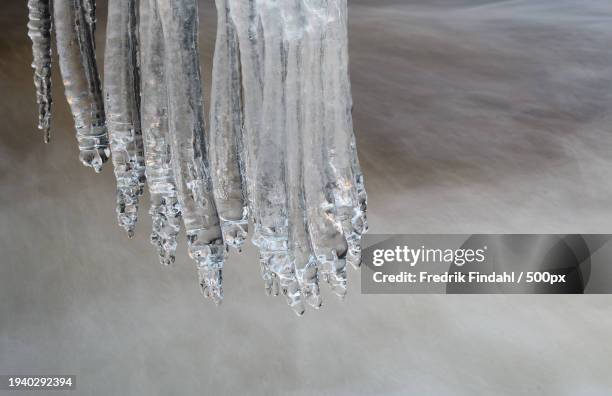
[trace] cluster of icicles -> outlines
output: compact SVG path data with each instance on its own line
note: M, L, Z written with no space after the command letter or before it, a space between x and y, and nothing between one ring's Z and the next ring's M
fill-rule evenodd
M262 277L268 294L284 295L295 312L302 315L306 305L321 307L319 283L327 282L336 295L345 296L347 284L346 263L359 267L361 260L360 238L366 230L366 194L356 151L351 112L352 103L348 70L346 0L217 0L218 26L214 59L209 128L205 128L198 48L198 0L109 0L104 67L104 82L101 86L95 55L95 0L29 0L29 35L33 43L35 81L39 111L39 126L48 142L51 116L51 31L55 31L60 68L67 98L74 118L81 162L98 172L111 157L117 182L117 211L119 223L131 237L134 233L139 201L146 183L150 192L153 223L151 242L157 246L162 264L173 263L181 224L185 228L190 256L196 261L203 294L218 303L222 298L222 267L230 246L240 250L246 238L249 220L253 225L252 243L259 248Z

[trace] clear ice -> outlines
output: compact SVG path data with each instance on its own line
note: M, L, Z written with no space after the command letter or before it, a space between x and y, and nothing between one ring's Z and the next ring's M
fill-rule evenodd
M214 200L207 148L204 131L203 103L197 38L198 34L198 13L197 0L158 0L157 3L163 32L165 79L168 95L168 118L170 149L178 199L187 236L190 256L196 261L199 278L203 293L218 304L222 299L222 269L226 251L222 235L221 228Z
M366 213L367 199L356 150L352 124L352 105L348 67L347 4L343 0L217 0L219 20L213 87L223 86L212 91L211 103L235 102L241 105L212 108L211 121L224 120L211 129L212 141L223 140L224 145L211 148L226 160L222 169L231 169L231 174L218 169L213 175L216 185L227 184L228 174L242 176L230 179L236 188L241 181L254 227L253 243L260 249L262 273L266 289L271 294L283 293L297 314L302 314L304 303L318 308L321 304L319 283L324 280L338 296L344 297L347 285L346 263L358 267L361 261L360 236L367 230ZM227 152L238 152L238 165L232 164ZM233 143L236 149L226 148ZM232 39L235 31L237 43ZM235 135L240 139L228 138Z
M104 71L104 90L106 109L106 119L113 165L117 184L116 201L116 210L119 224L124 228L129 236L133 237L138 213L138 201L143 192L145 180L145 168L143 143L140 118L140 82L138 58L138 14L136 0L110 0L108 10Z
M98 173L110 155L102 96L95 55L93 35L94 31L94 21L88 20L83 4L85 0L53 0L54 23L60 67L66 95L69 104L74 118L77 139L80 153L79 158L84 165L92 167Z
M248 210L246 192L247 177L244 173L246 156L243 152L245 145L243 141L241 83L240 64L237 33L233 25L229 20L229 8L226 0L217 0L218 21L213 73L210 121L210 153L215 199L225 243L240 251L245 241L248 228Z
M29 15L28 30L28 34L32 42L34 78L38 108L38 127L43 133L44 142L48 143L50 138L51 106L52 102L51 91L51 32L52 28L51 7L50 0L28 0Z
M151 241L157 248L161 264L173 264L182 220L191 257L196 261L202 293L217 303L223 299L222 270L229 247L240 251L246 239L249 221L253 225L251 241L259 248L259 263L266 293L283 296L296 314L303 314L307 306L318 308L322 305L320 285L325 282L342 299L347 291L347 263L357 268L361 262L361 237L367 230L367 197L358 158L352 120L352 101L348 67L347 0L216 0L218 22L211 86L210 127L206 132L198 48L198 0L109 0L104 85L106 121L94 50L95 0L53 0L27 0L30 13L28 32L33 44L35 82L39 112L39 126L48 137L50 114L50 34L54 25L65 92L74 117L82 162L98 171L109 156L109 139L117 185L117 210L120 223L130 235L134 232L140 195L146 181L151 197L150 213L153 219Z
M168 126L168 96L165 82L164 49L163 34L159 14L155 0L140 0L140 60L141 94L141 125L144 144L146 178L151 199L150 213L152 217L152 223L151 242L157 247L160 262L165 265L171 265L175 260L175 255L177 247L177 236L180 230L181 222L181 215L173 169Z

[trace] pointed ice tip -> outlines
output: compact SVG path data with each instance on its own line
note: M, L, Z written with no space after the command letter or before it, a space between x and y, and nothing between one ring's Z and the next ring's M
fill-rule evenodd
M198 271L200 271L200 283L201 291L205 297L210 299L218 305L223 298L222 279L222 269L202 268Z
M288 298L287 302L290 307L297 316L301 317L305 312L305 306L301 298L301 296L299 292L295 295L291 296L287 296Z
M215 303L216 307L220 305L223 299L223 296L222 289L218 287L209 286L203 285L201 290L205 298L212 300Z
M270 280L266 279L264 279L264 290L266 295L268 296L272 296L273 289L273 285L271 279Z
M135 233L133 229L129 229L125 232L127 232L127 235L129 239L132 239L135 235Z
M280 295L281 293L280 286L277 280L275 279L274 278L271 288L271 292L272 296L276 297Z
M100 173L105 162L108 160L110 152L106 149L93 148L95 149L90 149L81 151L79 155L79 159L85 166L92 167L96 173Z
M322 306L322 298L320 294L312 294L306 298L308 304L315 309L320 309Z
M302 306L298 307L292 307L292 308L294 312L298 317L302 317L303 316L305 312L305 308Z
M47 128L47 130L43 130L43 140L45 144L49 144L50 142L50 132Z
M161 256L160 255L159 261L162 266L167 267L171 266L173 264L173 260L172 259Z
M278 277L273 273L269 274L266 274L270 277L268 278L264 278L266 293L269 296L275 296L275 297L280 295L280 286Z
M159 255L159 260L162 265L168 267L174 264L175 260L175 256L172 254L160 248Z
M341 301L345 301L346 293L347 295L347 290L346 286L337 286L333 288L333 293L337 295L340 300Z

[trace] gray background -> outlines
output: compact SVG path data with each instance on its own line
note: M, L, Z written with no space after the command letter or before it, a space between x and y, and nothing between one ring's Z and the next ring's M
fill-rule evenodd
M0 373L78 374L77 395L355 394L440 395L507 394L608 395L612 392L611 365L612 296L360 296L358 272L350 273L351 292L344 303L327 294L324 308L297 319L281 299L265 297L253 248L229 260L225 274L226 300L219 309L200 297L193 266L182 249L174 269L162 269L148 240L149 223L145 205L135 240L127 240L115 223L112 167L108 166L100 176L79 165L71 121L57 73L55 77L54 135L52 145L45 146L36 130L25 1L2 1L0 16ZM607 0L392 0L357 0L350 3L351 62L358 141L370 199L370 225L374 233L513 233L609 233L612 220L612 4ZM207 88L216 18L210 0L201 2L201 54ZM100 2L99 51L103 49L105 2Z

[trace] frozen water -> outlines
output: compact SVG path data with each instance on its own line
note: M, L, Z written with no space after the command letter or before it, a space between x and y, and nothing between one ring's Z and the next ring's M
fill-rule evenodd
M248 225L248 210L246 198L246 181L245 166L246 156L244 151L242 115L241 76L237 32L230 18L227 0L217 0L218 23L213 70L210 123L211 161L216 205L220 219L225 243L240 250L245 241Z
M196 262L203 293L218 303L222 298L222 269L225 252L221 229L213 196L207 149L205 142L202 91L197 41L198 25L198 9L196 0L167 0L157 2L163 32L165 79L168 95L168 120L170 149L178 199L181 209L189 246L189 253Z
M168 97L165 81L164 48L163 34L157 6L155 0L140 0L140 27L141 126L143 134L147 182L151 201L150 213L152 217L153 228L151 234L151 241L158 249L159 257L162 264L168 265L174 262L177 245L177 235L180 229L181 218L172 163L168 124Z
M107 124L114 171L117 183L117 212L119 224L125 229L129 236L133 236L138 213L138 201L143 191L145 180L145 167L142 135L140 121L140 82L138 60L138 34L136 0L110 0L108 12L104 72L104 90L106 105Z
M80 152L79 158L84 165L92 167L96 172L100 171L103 165L110 156L103 104L93 44L93 25L87 22L81 0L54 0L53 7L58 55L66 96L74 118L77 138Z
M51 94L51 34L52 24L50 0L28 0L29 13L28 34L32 42L33 61L32 66L34 70L34 83L36 88L36 92L38 108L38 127L43 133L45 142L49 142L50 137L51 105L52 101Z
M358 266L360 262L360 237L367 228L365 217L366 195L355 147L351 115L352 103L349 84L346 20L346 1L332 0L230 0L218 2L219 26L212 96L213 109L211 117L214 136L227 138L215 151L226 163L213 176L216 185L237 187L242 182L255 226L253 241L260 249L262 273L267 290L273 294L283 293L297 313L301 313L304 299L316 308L321 305L318 280L326 280L337 295L344 296L346 292L346 262ZM246 157L232 161L227 152L237 152ZM217 192L226 202L230 196L225 188ZM240 208L240 201L235 199L236 208Z
M360 236L367 230L365 189L357 155L352 125L352 101L348 71L347 0L216 0L218 23L211 92L210 132L205 131L198 47L198 9L196 0L110 0L106 33L104 94L106 110L103 105L94 50L95 0L56 0L54 10L60 65L67 97L74 117L82 162L98 171L109 156L109 139L117 185L117 218L130 236L134 234L139 199L148 178L153 224L150 241L157 246L161 263L171 264L174 260L181 218L185 228L190 255L196 262L203 293L218 303L222 298L222 268L229 246L240 250L246 238L249 220L253 223L252 241L259 249L260 264L266 292L283 296L298 315L304 313L306 304L321 307L320 283L324 280L339 297L346 295L347 286L346 263L358 266L361 261ZM33 43L35 77L41 129L48 131L50 114L50 6L48 0L29 0L30 15L29 34Z

